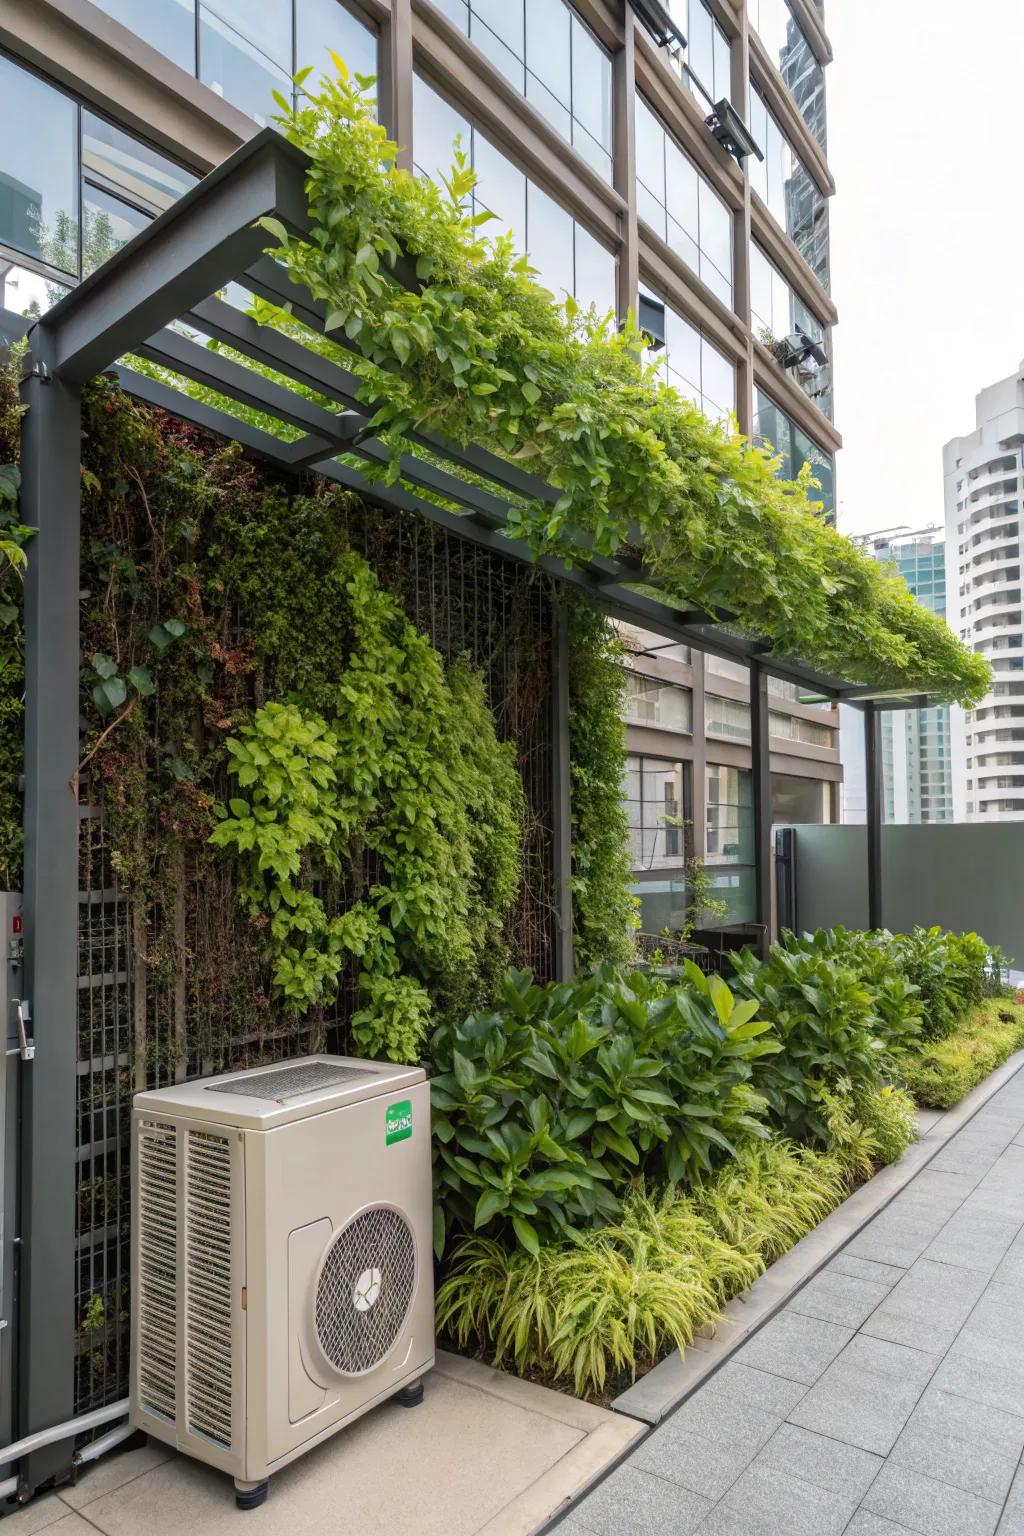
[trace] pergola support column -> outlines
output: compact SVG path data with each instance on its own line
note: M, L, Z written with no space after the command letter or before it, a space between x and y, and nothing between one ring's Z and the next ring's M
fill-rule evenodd
M871 930L883 928L882 831L884 819L884 786L882 744L882 714L877 703L868 702L864 710L868 905L868 925Z
M772 801L769 732L768 674L763 665L755 661L750 664L751 741L755 900L755 920L759 929L758 946L762 955L766 954L772 938Z
M78 807L74 784L79 756L80 459L81 419L79 386L56 377L54 334L42 321L32 331L29 373L21 391L27 408L23 426L21 516L36 532L29 545L25 590L25 708L24 883L25 991L32 1010L27 1032L34 1038L35 1058L22 1061L22 1118L20 1130L20 1292L18 1326L18 1438L69 1420L74 1414L75 1326L75 1213L78 867ZM19 1468L23 1485L31 1492L49 1478L69 1473L74 1442L70 1439L31 1454Z
M574 972L573 940L571 786L569 717L570 713L569 682L569 617L566 602L559 601L555 603L553 620L551 702L552 714L552 795L555 919L554 976L559 981L571 980Z

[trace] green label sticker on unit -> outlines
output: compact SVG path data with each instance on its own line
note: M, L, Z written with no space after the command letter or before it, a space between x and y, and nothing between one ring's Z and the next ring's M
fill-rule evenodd
M412 1100L403 1100L389 1105L386 1109L386 1145L389 1146L412 1136Z

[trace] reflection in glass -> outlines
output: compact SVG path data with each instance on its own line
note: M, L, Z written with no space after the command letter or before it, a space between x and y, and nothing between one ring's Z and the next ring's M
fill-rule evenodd
M637 141L637 198L639 215L681 256L723 303L732 306L732 214L666 130L639 93L635 98L635 118Z
M37 273L9 262L0 256L0 307L18 315L43 315L71 290L68 286L43 277Z
M197 178L148 146L83 108L82 117L82 165L83 175L157 214L173 204L187 189L196 184Z
M762 163L752 156L748 161L752 189L759 195L779 224L791 238L817 278L828 291L830 283L828 202L801 162L759 93L753 87L750 92L748 121L752 135L766 156Z
M83 192L82 276L86 276L151 222L151 216L114 197L107 192L87 184Z
M195 0L94 0L100 8L190 74L194 75L196 70L195 47Z
M754 439L781 456L782 461L777 473L782 479L793 479L806 461L810 466L814 477L820 484L820 489L811 489L810 500L822 503L822 515L826 521L834 522L834 467L832 458L811 441L767 395L758 389L755 394Z
M751 22L773 63L779 70L810 130L823 148L827 148L824 72L806 36L790 9L787 0L749 0Z
M0 57L0 145L4 145L4 168L0 172L0 242L72 275L78 272L77 107L73 101L12 62Z
M377 33L350 13L338 0L296 0L295 18L296 22L295 55L296 71L312 64L314 70L313 81L322 73L334 73L328 50L336 52L346 63L351 73L376 77L379 73Z
M273 101L272 92L276 89L287 98L291 95L290 48L284 67L280 67L247 37L230 26L206 6L200 6L199 79L262 126L280 109Z
M647 361L656 363L665 380L694 403L712 420L721 420L735 413L736 379L734 364L716 349L708 339L661 298L648 289L642 287L641 294L665 306L666 345L663 351L647 354Z

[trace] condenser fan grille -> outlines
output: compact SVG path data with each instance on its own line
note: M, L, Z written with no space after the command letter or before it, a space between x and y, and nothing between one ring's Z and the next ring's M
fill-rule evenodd
M387 1357L403 1329L415 1292L416 1260L413 1232L404 1217L392 1207L380 1206L361 1213L336 1236L322 1264L316 1292L315 1317L318 1342L328 1363L346 1375L364 1375Z

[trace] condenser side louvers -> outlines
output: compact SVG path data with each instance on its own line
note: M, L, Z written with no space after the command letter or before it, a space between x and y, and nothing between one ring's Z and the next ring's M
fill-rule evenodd
M138 1391L142 1404L173 1422L176 1414L177 1258L177 1162L175 1126L143 1120L138 1132L138 1178L139 1182L138 1221Z
M186 1133L185 1308L186 1346L186 1394L188 1429L229 1448L232 1440L233 1354L232 1346L231 1155L228 1137L191 1129Z

